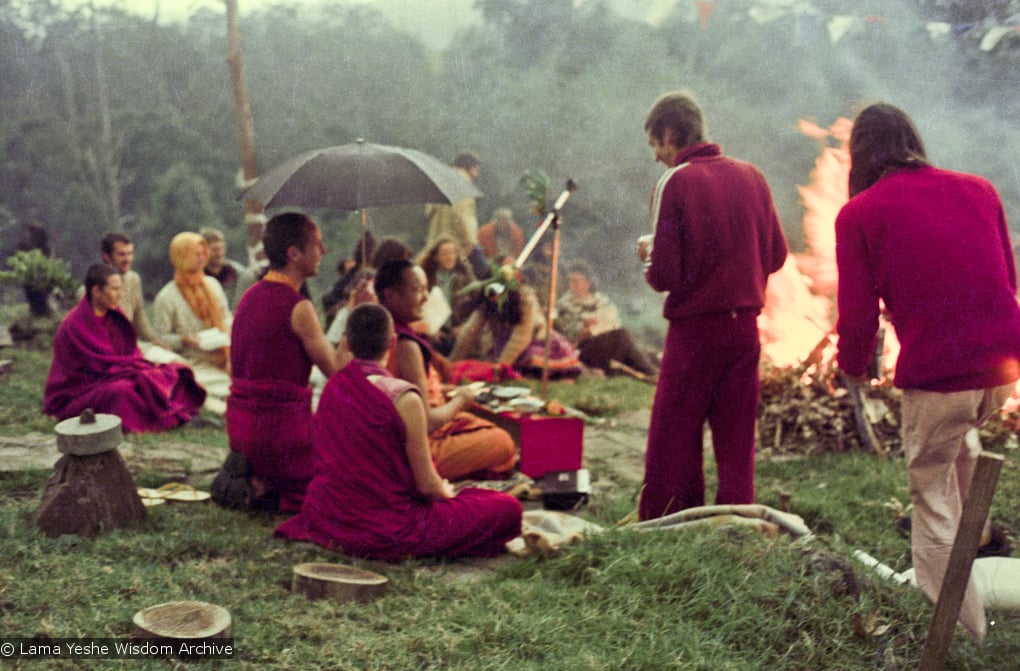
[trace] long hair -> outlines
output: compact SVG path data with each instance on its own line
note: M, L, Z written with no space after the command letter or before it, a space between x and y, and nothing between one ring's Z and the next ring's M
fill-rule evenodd
M443 237L439 239L422 253L417 264L425 271L429 290L436 285L436 280L439 268L438 257L439 248L445 244L453 244L457 250L457 258L453 269L454 273L469 277L468 282L476 280L474 274L470 267L461 256L459 247L452 239Z
M852 197L872 186L889 171L905 168L917 168L929 165L922 139L913 122L904 111L888 103L875 103L860 112L855 120L850 140L851 168L849 178L849 195Z
M266 225L263 241L264 250L269 261L269 267L275 270L281 270L288 264L288 249L293 246L303 250L307 243L309 231L314 224L313 220L303 213L295 212L285 212L272 217Z

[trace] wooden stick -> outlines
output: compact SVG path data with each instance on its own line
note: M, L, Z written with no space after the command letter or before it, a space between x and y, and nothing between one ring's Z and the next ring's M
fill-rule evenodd
M848 391L854 407L854 417L858 435L866 448L884 457L888 457L888 451L878 438L864 408L865 399L859 386L840 370L839 374Z
M560 229L558 215L553 222L554 235L549 286L549 295L547 309L546 337L544 345L544 354L541 383L541 398L544 402L547 398L547 390L549 373L548 368L554 320L556 299L558 266L560 251Z
M967 498L963 506L960 523L930 625L918 671L940 671L944 668L945 660L968 583L984 524L987 518L1004 458L996 453L982 452L979 456Z

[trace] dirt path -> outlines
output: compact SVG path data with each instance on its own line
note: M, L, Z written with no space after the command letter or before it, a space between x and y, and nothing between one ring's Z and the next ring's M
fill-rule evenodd
M181 481L188 479L201 481L212 478L223 461L226 449L175 440L168 433L168 440L157 447L136 445L130 442L130 437L118 447L133 476L147 471L159 472L171 479ZM57 448L55 435L32 433L20 436L0 436L0 471L16 471L34 469L50 469L62 455Z
M584 429L584 466L590 470L594 499L619 487L636 487L642 479L645 442L649 413L641 410L599 425L589 424ZM208 484L223 461L226 449L175 440L172 432L167 434L168 440L157 446L140 446L132 443L129 435L119 448L132 473L158 472L173 480L187 480L196 485ZM19 436L0 436L0 471L14 471L52 468L61 455L57 449L55 435L33 433Z

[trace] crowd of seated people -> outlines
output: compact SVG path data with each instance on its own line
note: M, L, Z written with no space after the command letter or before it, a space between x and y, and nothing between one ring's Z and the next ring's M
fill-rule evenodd
M590 294L601 297L580 265L570 267L571 289L560 299L558 329L549 333L546 310L522 268L478 278L454 241L438 238L411 262L412 248L396 237L376 241L367 232L338 268L339 279L324 304L332 323L324 331L306 285L326 252L319 229L308 215L287 212L268 221L264 243L270 264L258 277L226 258L222 232L211 228L174 235L168 251L175 276L155 296L152 328L145 316L139 279L131 282L130 300L124 300L121 288L138 274L130 272L131 240L119 233L103 238L103 263L90 269L81 303L64 321L56 339L54 363L46 386L46 412L61 419L88 407L121 415L128 431L166 430L195 420L207 398L222 400L230 450L213 487L213 499L227 507L297 514L278 529L279 536L305 539L361 556L389 559L435 555L495 554L520 530L521 507L513 498L468 488L454 495L450 481L508 477L520 459L509 433L472 413L473 391L451 384L451 361L474 359L505 365L524 375L577 376L586 365L603 367L591 347L620 326L592 327L580 307L582 327L573 326L571 306L585 295L574 275L586 277ZM366 441L384 449L388 481L373 477L375 467L322 470L321 463L367 461ZM498 239L494 260L512 267L521 242L518 235ZM139 327L151 348L173 350L173 364L147 362L139 349ZM316 406L309 382L313 368L319 370L326 391ZM538 256L532 276L548 278L548 256ZM609 358L641 370L639 361L613 351ZM338 488L349 492L362 487L363 501L337 496ZM442 319L430 318L435 305L441 306ZM452 520L464 532L451 533ZM493 218L505 223L508 212Z

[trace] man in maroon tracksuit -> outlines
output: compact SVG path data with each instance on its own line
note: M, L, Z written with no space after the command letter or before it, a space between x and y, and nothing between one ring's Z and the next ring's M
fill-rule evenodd
M663 313L668 322L665 349L651 417L639 516L643 521L704 504L703 429L706 420L710 427L719 480L716 504L746 504L754 501L755 424L759 397L758 369L760 350L757 317L763 305L767 276L782 267L789 252L765 178L754 165L723 156L719 145L708 142L703 113L690 93L683 91L664 95L652 107L644 124L656 160L669 167L654 190L650 214L655 233L639 242L638 255L645 264L645 278L654 290L668 292Z

